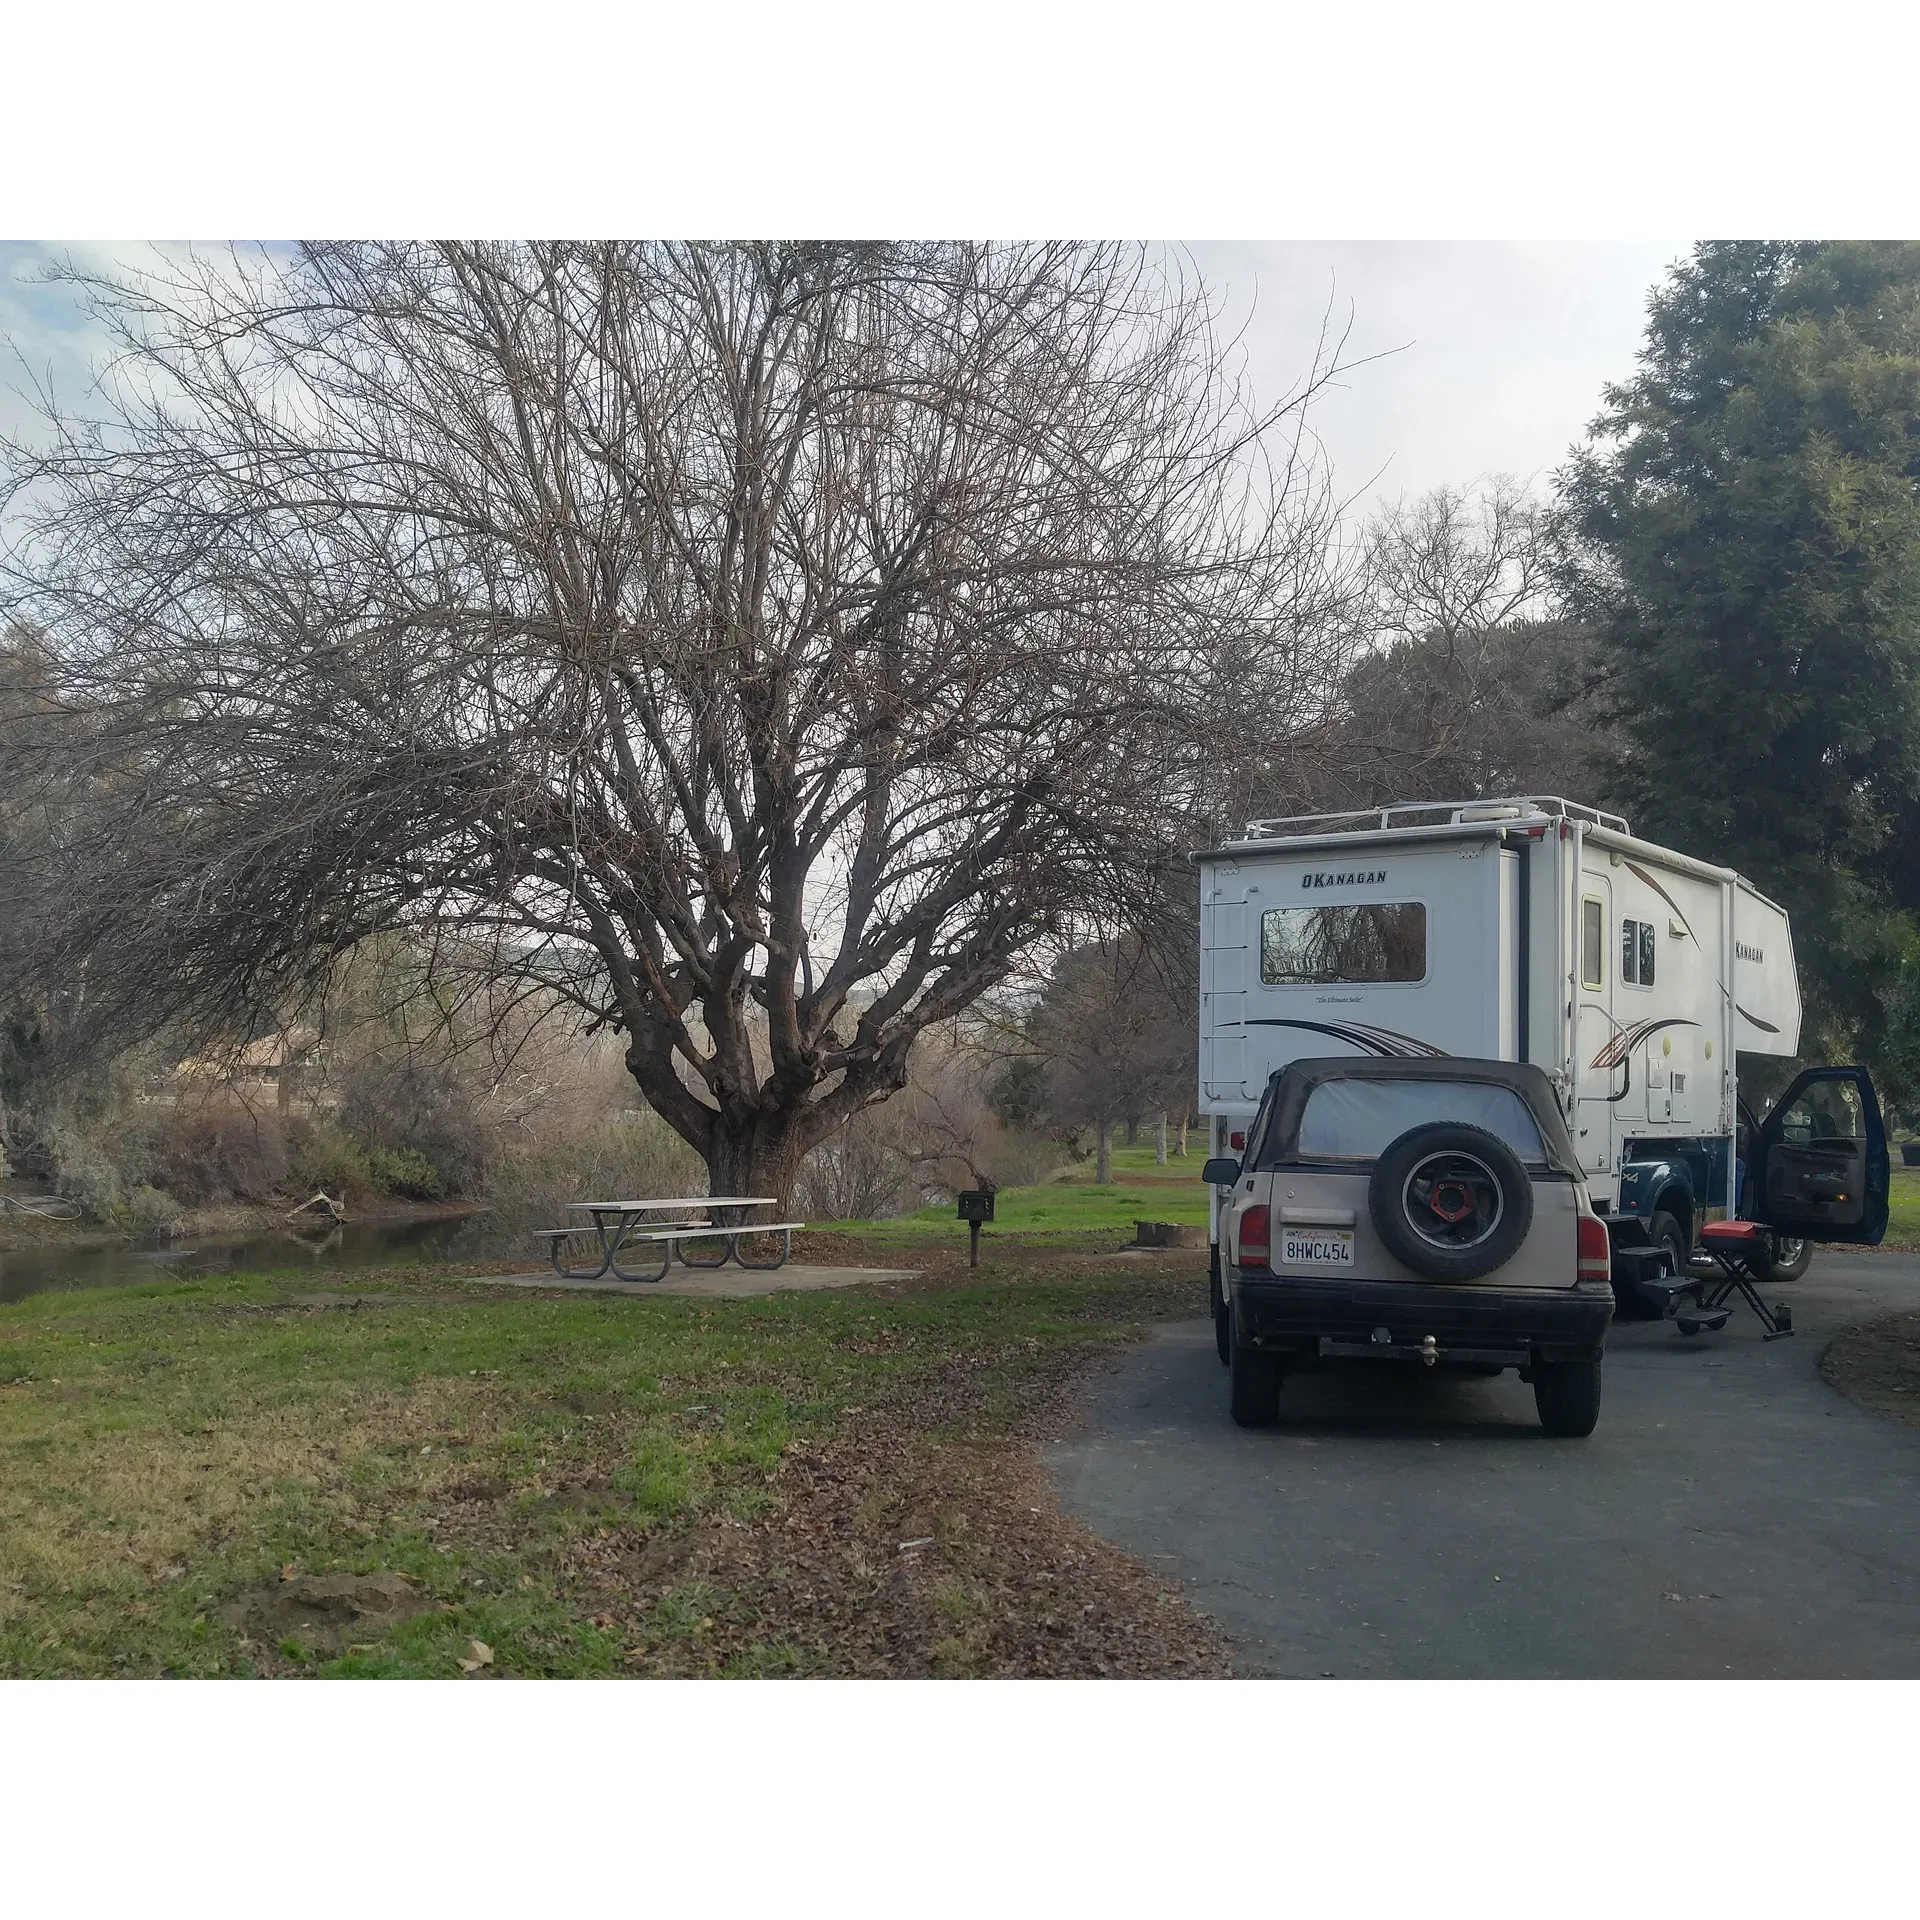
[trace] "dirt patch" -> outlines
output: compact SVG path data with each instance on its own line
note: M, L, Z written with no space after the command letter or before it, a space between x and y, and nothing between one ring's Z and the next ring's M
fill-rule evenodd
M511 1491L508 1481L495 1477L474 1477L457 1482L447 1488L444 1498L450 1503L491 1504L505 1499Z
M774 1475L767 1512L710 1516L665 1534L612 1523L567 1547L563 1575L580 1613L622 1637L630 1671L663 1675L794 1673L857 1677L1204 1677L1231 1673L1225 1639L1165 1576L1060 1512L1039 1448L1077 1425L1097 1356L1063 1351L1049 1375L1024 1383L1013 1425L983 1432L979 1417L993 1384L955 1357L938 1374L903 1377L891 1402L845 1409L842 1433L822 1445L790 1447Z
M1920 1312L1887 1317L1843 1332L1831 1342L1821 1360L1821 1372L1830 1384L1856 1402L1920 1428Z
M584 1612L627 1642L626 1663L637 1672L680 1675L792 1672L849 1677L1198 1677L1229 1674L1228 1652L1215 1626L1147 1567L1060 1513L1035 1453L1017 1447L950 1447L915 1462L906 1446L869 1443L789 1455L782 1465L783 1511L765 1523L709 1523L667 1540L610 1528L572 1547L570 1568Z
M220 1610L220 1619L248 1636L273 1647L290 1638L311 1654L337 1654L348 1643L373 1629L429 1610L433 1605L401 1574L384 1572L373 1574L291 1575L238 1594Z

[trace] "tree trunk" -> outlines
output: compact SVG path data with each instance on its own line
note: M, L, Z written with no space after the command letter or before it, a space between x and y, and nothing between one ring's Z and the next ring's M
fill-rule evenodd
M1188 1137L1190 1117L1187 1113L1183 1112L1180 1119L1178 1129L1178 1156L1184 1158L1188 1156Z
M717 1216L730 1224L792 1218L793 1193L804 1152L797 1130L760 1123L744 1135L727 1133L716 1118L705 1150L710 1193L775 1199L777 1208L722 1208Z
M1127 1147L1131 1147L1136 1144L1137 1136L1137 1117L1129 1114L1124 1123L1124 1142Z
M1112 1126L1110 1122L1102 1120L1097 1127L1097 1147L1096 1184L1112 1184Z
M1156 1165L1163 1167L1168 1164L1168 1150L1167 1137L1168 1131L1166 1114L1163 1110L1157 1117L1156 1132Z

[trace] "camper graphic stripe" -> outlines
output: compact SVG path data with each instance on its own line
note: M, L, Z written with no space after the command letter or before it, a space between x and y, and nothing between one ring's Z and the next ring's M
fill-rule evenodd
M1246 1020L1243 1025L1290 1028L1322 1034L1342 1041L1364 1053L1383 1058L1449 1058L1446 1050L1393 1030L1351 1022L1321 1022L1276 1018Z
M1603 1070L1618 1065L1632 1049L1653 1035L1668 1028L1698 1026L1695 1020L1677 1017L1643 1022L1616 1032L1602 1048L1591 1063L1591 1070Z

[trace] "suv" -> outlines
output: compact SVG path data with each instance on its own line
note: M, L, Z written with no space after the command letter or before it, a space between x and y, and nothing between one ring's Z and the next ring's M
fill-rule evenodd
M1397 1357L1489 1376L1513 1365L1533 1385L1541 1424L1554 1435L1587 1436L1598 1422L1604 1337L1614 1308L1607 1227L1594 1213L1552 1084L1539 1066L1473 1059L1299 1059L1272 1076L1247 1135L1244 1160L1210 1159L1203 1177L1223 1188L1214 1310L1220 1357L1230 1368L1232 1418L1243 1426L1273 1426L1285 1375L1331 1352Z

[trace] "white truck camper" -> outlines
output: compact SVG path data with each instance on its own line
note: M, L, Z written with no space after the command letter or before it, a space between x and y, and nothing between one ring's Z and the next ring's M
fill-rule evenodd
M1555 795L1486 801L1398 804L1364 812L1254 820L1243 837L1200 855L1200 1110L1209 1117L1213 1154L1233 1154L1274 1073L1296 1059L1325 1056L1466 1057L1538 1064L1558 1093L1592 1201L1616 1247L1668 1243L1674 1267L1683 1269L1704 1224L1741 1211L1738 1053L1792 1057L1799 1047L1801 1010L1788 915L1739 875L1634 837L1625 819ZM1788 1241L1782 1257L1806 1261L1800 1241Z

